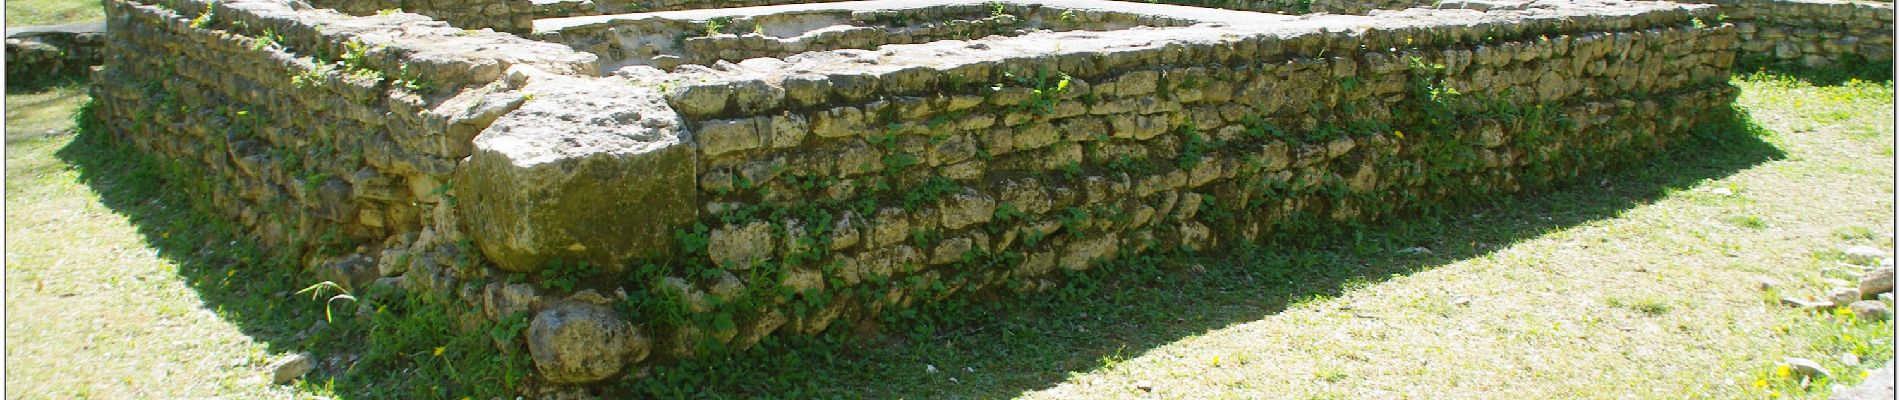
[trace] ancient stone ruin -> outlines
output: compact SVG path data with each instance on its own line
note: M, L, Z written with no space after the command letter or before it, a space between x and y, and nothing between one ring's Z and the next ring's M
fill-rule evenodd
M122 140L171 160L173 181L280 251L301 253L309 268L349 287L388 286L462 305L488 320L529 319L524 336L498 344L525 348L548 383L589 383L615 376L638 365L751 347L767 335L803 335L948 298L1047 289L1062 275L1137 254L1210 249L1503 197L1655 154L1680 138L1728 119L1735 91L1727 82L1743 34L1716 6L1611 0L1378 4L1307 3L1306 10L1364 13L1292 15L1101 0L831 2L709 9L790 1L404 1L298 1L108 0L108 59L95 74L93 113Z

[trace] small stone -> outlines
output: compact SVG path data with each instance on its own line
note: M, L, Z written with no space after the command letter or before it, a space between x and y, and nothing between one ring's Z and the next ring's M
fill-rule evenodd
M1806 309L1829 309L1834 307L1835 303L1828 301L1811 301L1793 297L1785 297L1780 300L1781 304L1792 307Z
M637 336L609 307L577 302L561 302L542 311L533 318L527 331L530 356L541 373L548 381L558 383L589 383L610 377L619 372L630 354L638 352L629 342L640 342Z
M1841 353L1839 360L1842 364L1852 366L1860 364L1861 360L1856 354L1850 353Z
M1880 301L1868 300L1855 301L1849 305L1849 309L1860 319L1864 321L1884 321L1892 318L1893 314L1886 304Z
M1733 195L1733 191L1726 187L1716 187L1718 188L1711 189L1710 193L1722 196L1728 196Z
M1430 254L1434 253L1429 249L1424 247L1411 247L1398 250L1395 253L1403 255L1411 255Z
M716 230L710 235L708 245L708 254L715 264L731 269L742 270L749 269L753 262L763 260L769 257L773 250L772 232L770 224L758 220L747 225L726 227Z
M1781 285L1783 283L1775 279L1763 278L1758 281L1758 289L1765 291L1774 290L1778 289Z
M1882 293L1888 293L1893 290L1895 282L1894 268L1880 268L1869 272L1861 277L1858 287L1863 296L1875 296Z
M1861 290L1854 288L1842 287L1838 287L1831 290L1828 297L1836 304L1845 304L1852 303L1861 299Z
M1867 246L1851 246L1844 250L1845 255L1848 262L1857 265L1875 265L1881 260L1887 257L1886 253L1879 249Z
M1876 296L1876 300L1886 303L1893 303L1894 299L1892 293L1882 293Z
M280 385L288 384L313 370L315 366L314 356L308 353L294 353L271 364L272 376L272 383Z
M1152 392L1154 388L1152 382L1145 380L1140 380L1135 383L1135 387L1139 390L1146 392Z
M1815 361L1803 358L1793 357L1784 358L1784 362L1795 375L1810 378L1822 378L1831 376L1830 371Z

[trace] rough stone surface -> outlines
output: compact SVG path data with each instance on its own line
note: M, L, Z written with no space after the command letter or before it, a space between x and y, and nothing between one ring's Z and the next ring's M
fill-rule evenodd
M1843 251L1848 262L1858 265L1871 266L1886 258L1887 254L1880 249L1868 246L1852 246L1847 248Z
M275 384L284 385L292 382L313 370L316 366L314 356L308 353L293 353L272 363L269 367L271 371L271 381Z
M610 271L634 258L670 254L673 248L671 229L696 219L693 152L684 142L678 119L657 95L618 82L538 74L519 90L524 98L518 109L501 116L474 138L474 152L458 173L458 209L465 215L482 215L468 220L469 230L489 260L510 271L535 271L552 259L585 260Z
M1892 318L1893 313L1886 303L1874 300L1860 300L1849 304L1849 308L1856 316L1862 320L1871 321L1884 321Z
M1836 304L1849 304L1861 300L1862 294L1859 289L1842 287L1831 289L1828 295L1829 299Z
M1784 358L1784 364L1797 376L1811 378L1820 378L1831 377L1831 373L1827 368L1812 360L1804 358L1792 357Z
M1863 275L1859 281L1858 288L1863 296L1875 296L1884 293L1888 293L1893 291L1895 283L1895 278L1894 269L1890 267L1884 268L1877 268Z
M1890 360L1885 366L1871 371L1866 380L1855 386L1837 391L1830 396L1830 400L1872 400L1891 399L1895 398L1895 377L1894 362Z
M608 307L574 302L564 302L541 311L532 320L526 332L528 347L538 371L548 380L557 383L586 383L600 380L616 375L629 360L628 353L645 354L644 346L636 344L645 341Z

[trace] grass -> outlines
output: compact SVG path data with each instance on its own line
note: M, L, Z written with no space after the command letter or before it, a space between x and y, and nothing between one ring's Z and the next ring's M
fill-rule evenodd
M491 337L518 334L521 325L482 328L439 304L383 293L359 293L356 301L336 302L334 320L327 302L297 293L319 280L300 273L288 255L270 253L237 236L226 220L193 208L185 192L161 180L167 165L118 144L94 127L75 126L73 116L84 101L84 91L68 87L41 93L8 95L8 115L47 116L7 120L7 233L20 240L7 248L8 313L23 317L7 319L7 338L21 344L7 354L10 394L23 398L166 398L189 397L283 398L454 398L467 394L500 396L526 373L526 359L519 354L498 354ZM316 353L320 368L294 386L270 386L268 364L295 351Z
M1849 315L1803 312L1772 304L1781 295L1822 296L1828 278L1849 278L1839 249L1856 243L1892 250L1892 84L1844 80L1824 82L1799 75L1740 75L1743 105L1764 130L1742 124L1684 143L1660 158L1541 195L1498 199L1495 205L1381 224L1298 248L1249 246L1215 254L1133 259L1094 271L1048 293L1019 299L946 306L906 325L862 326L871 335L781 339L746 354L652 369L645 378L592 388L611 397L946 397L1395 398L1549 398L1825 398L1829 385L1782 377L1775 364L1788 355L1818 360L1849 384L1893 357L1892 323L1857 321ZM438 305L366 294L362 303L339 302L336 322L325 322L323 302L293 293L317 281L233 236L221 221L192 209L178 190L167 190L150 164L91 130L64 134L81 90L7 94L7 288L10 398L234 397L239 398L486 398L525 368L518 355L496 354L486 342L519 326L457 329L466 323ZM307 383L282 388L265 382L265 363L295 351L311 351L327 362ZM1773 292L1757 290L1761 278L1784 282ZM1841 365L1841 353L1857 354L1861 364Z
M5 3L6 27L61 24L104 20L102 5L96 0L10 0Z

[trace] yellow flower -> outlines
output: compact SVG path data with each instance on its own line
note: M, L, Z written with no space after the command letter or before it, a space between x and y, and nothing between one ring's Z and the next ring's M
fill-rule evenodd
M1870 374L1870 372L1866 370L1862 370L1859 374L1861 378L1867 378Z
M445 351L445 347L435 347L433 353L434 356L441 356Z
M1402 131L1396 130L1395 129L1394 134L1397 138L1402 139L1404 138Z
M1781 365L1777 367L1775 374L1779 377L1785 378L1791 376L1791 368L1787 365Z
M1759 388L1765 388L1768 384L1765 379L1758 379L1753 382L1753 386Z

